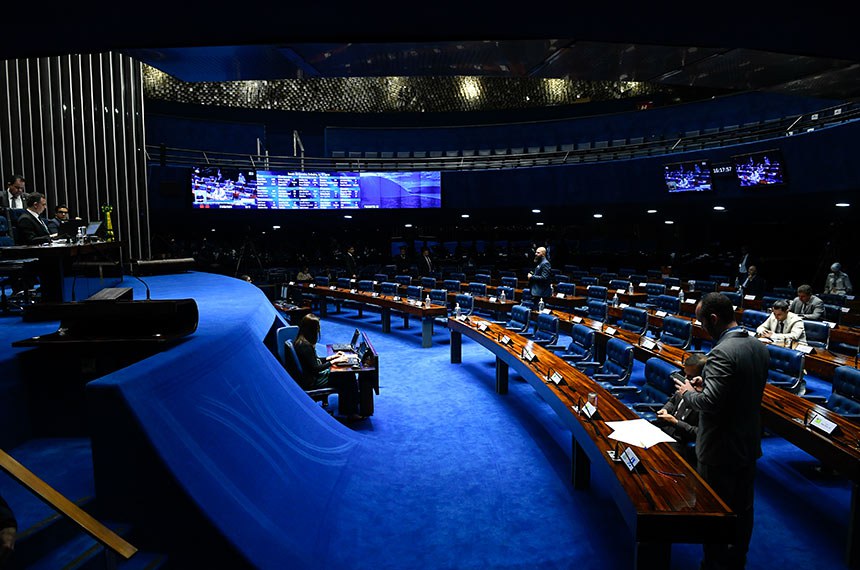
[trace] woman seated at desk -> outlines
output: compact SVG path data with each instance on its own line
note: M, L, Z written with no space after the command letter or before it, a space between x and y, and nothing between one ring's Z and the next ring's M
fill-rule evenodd
M315 347L320 335L320 322L317 316L313 314L306 314L299 323L299 331L294 345L299 362L302 369L302 387L305 391L332 386L338 391L338 406L339 414L350 420L366 419L357 413L358 403L358 388L355 373L339 373L331 376L331 367L335 365L346 364L348 360L347 356L341 352L322 358L317 355Z

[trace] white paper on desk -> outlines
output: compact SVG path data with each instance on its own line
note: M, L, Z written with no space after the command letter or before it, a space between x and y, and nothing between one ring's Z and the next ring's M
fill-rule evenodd
M651 423L643 419L625 421L606 422L607 426L614 430L608 437L627 444L645 449L662 442L672 442L676 440Z

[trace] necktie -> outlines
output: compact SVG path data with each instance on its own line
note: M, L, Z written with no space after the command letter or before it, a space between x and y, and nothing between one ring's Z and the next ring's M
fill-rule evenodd
M776 332L779 334L783 333L784 327L784 322L780 321L777 326Z

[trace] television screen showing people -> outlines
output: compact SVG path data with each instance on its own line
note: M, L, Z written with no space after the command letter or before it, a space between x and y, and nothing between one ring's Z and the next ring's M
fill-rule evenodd
M194 194L194 206L198 208L218 208L284 210L333 210L427 208L441 208L441 173L434 171L400 172L296 172L267 170L228 172L222 169L194 168L192 175L192 186Z
M668 192L699 192L712 190L712 174L710 164L707 160L668 164L664 166L664 178Z
M782 157L778 151L767 151L764 152L733 157L734 167L739 183L741 187L754 187L778 185L785 184L785 175Z

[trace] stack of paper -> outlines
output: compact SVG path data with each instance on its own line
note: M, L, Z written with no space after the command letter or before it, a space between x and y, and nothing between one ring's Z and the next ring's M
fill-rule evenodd
M651 423L643 419L624 421L606 422L607 426L614 430L608 437L617 440L626 444L646 449L661 442L672 442L676 440Z

